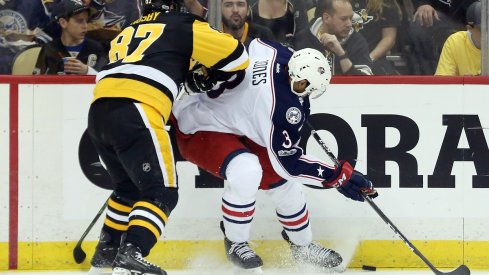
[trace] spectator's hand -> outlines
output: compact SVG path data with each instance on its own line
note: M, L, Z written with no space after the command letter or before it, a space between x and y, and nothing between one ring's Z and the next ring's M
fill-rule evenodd
M331 34L325 33L323 33L319 38L320 41L325 47L328 51L332 52L337 55L341 55L345 53L341 45L336 36Z
M419 22L421 26L430 27L433 25L434 20L440 21L438 20L440 20L438 15L436 11L432 6L428 5L422 5L420 6L419 6L415 13L413 17L413 22Z
M65 62L64 63L64 72L70 74L86 75L88 71L88 65L84 64L79 60L75 58L64 58Z
M7 2L10 0L0 0L0 6L4 6L6 3Z

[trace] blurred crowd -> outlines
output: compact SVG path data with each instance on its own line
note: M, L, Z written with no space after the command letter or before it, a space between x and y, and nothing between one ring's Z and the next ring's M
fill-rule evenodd
M480 0L221 0L223 31L231 34L244 43L256 37L279 41L297 50L307 47L316 48L325 54L335 74L358 75L481 75L481 7ZM39 49L31 58L37 58L32 74L94 74L109 61L107 55L111 40L123 29L141 15L141 0L0 0L0 74L13 74L14 62L21 52L34 48ZM183 9L203 17L208 15L207 0L184 0L185 4Z

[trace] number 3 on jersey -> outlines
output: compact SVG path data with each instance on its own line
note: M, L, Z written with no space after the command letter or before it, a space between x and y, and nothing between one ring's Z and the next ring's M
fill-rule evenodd
M166 24L153 23L155 24L145 24L139 25L135 28L132 26L125 28L116 38L111 41L111 47L109 53L109 63L113 63L122 59L122 63L130 63L140 61L144 56L144 52L162 35ZM130 47L135 49L129 52ZM143 39L138 42L136 41L139 39Z
M285 129L282 133L284 136L285 140L282 144L283 147L289 149L287 148L291 148L292 144L292 142L288 133Z

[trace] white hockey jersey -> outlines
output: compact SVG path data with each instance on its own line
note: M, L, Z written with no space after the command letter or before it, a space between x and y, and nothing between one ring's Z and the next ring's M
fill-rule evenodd
M238 75L218 89L209 93L186 97L173 103L173 113L178 122L179 130L186 134L192 134L198 131L212 131L228 133L245 136L260 145L267 148L270 161L277 174L287 180L298 181L309 186L323 188L322 181L331 178L335 168L313 156L304 154L302 149L298 146L300 139L300 130L310 111L309 98L300 98L291 91L287 69L288 62L293 52L279 43L256 39L251 42L248 50L250 59L250 64L244 73Z

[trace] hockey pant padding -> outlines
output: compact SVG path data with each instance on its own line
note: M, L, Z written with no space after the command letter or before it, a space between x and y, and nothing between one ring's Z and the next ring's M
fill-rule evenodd
M243 242L248 241L250 233L251 225L255 210L255 204L256 194L258 190L262 176L262 169L260 165L258 157L249 153L242 153L233 158L229 163L226 170L227 185L225 185L224 192L222 199L222 208L225 233L228 239L234 242Z
M266 191L275 206L277 217L290 239L294 244L303 246L308 245L312 242L312 233L307 206L303 192L302 185L297 183L289 181L278 187Z

